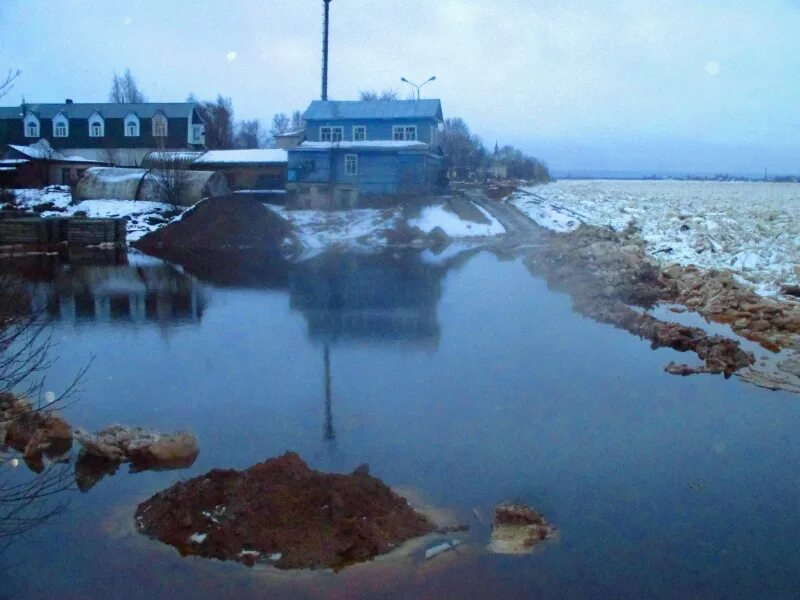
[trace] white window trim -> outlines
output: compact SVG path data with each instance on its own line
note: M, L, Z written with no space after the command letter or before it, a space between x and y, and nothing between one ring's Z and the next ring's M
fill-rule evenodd
M327 141L332 143L339 142L343 141L344 137L344 126L320 126L320 132L319 138L321 142ZM324 139L324 131L327 130L330 135L330 139ZM337 140L334 139L334 132L337 132L339 139Z
M345 154L345 175L352 176L358 176L358 155L354 154ZM351 161L354 166L352 173L349 167Z
M355 143L355 141L367 141L367 127L363 125L357 125L352 127L352 139ZM363 130L363 139L359 140L356 137L356 130Z
M418 141L418 133L416 125L395 125L392 129L392 141ZM409 130L413 130L414 134L414 138L410 138L408 134ZM400 134L398 137L398 133Z
M63 113L59 113L54 116L52 123L52 134L54 138L65 138L69 137L69 122ZM63 134L58 133L63 127Z
M204 124L191 124L190 131L190 143L197 144L203 143L204 131Z
M164 115L160 113L158 113L152 117L152 133L153 137L168 137L168 121ZM163 124L163 134L159 134L157 131L158 124Z
M140 122L139 117L132 113L129 113L124 120L124 137L140 137L141 132L140 129ZM131 124L135 125L135 134L129 134L129 127Z
M89 137L94 138L100 138L104 137L105 131L105 122L101 115L96 111L91 114L88 120L88 133ZM94 125L99 125L100 129L99 134L95 135L93 131Z
M30 114L25 117L23 123L24 137L29 138L36 138L40 137L40 123L38 119L35 115ZM35 134L29 134L29 129L30 125L35 125Z

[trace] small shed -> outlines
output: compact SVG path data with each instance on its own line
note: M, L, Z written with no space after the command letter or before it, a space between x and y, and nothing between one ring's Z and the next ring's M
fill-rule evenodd
M92 160L79 156L67 156L52 149L47 140L43 139L29 146L8 144L0 154L0 186L4 187L25 188L40 188L49 185L72 185L81 177L87 168L110 164L100 161Z
M215 150L207 152L193 162L189 168L193 170L204 171L214 171L221 174L225 177L229 189L233 191L251 190L262 191L284 190L286 182L288 157L287 151L282 149L244 149L242 150Z
M98 199L165 201L161 189L163 178L179 178L182 191L180 205L191 206L205 198L223 195L229 192L224 177L220 174L212 171L178 170L160 173L154 169L132 168L95 167L87 169L86 174L77 182L72 196L77 200Z

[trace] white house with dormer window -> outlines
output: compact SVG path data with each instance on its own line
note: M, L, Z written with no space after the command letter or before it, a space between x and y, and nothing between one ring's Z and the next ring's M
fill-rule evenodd
M103 162L111 162L119 166L138 166L147 154L156 150L178 150L201 151L205 149L205 125L199 106L194 102L162 103L76 103L68 99L62 103L25 103L15 106L0 106L0 144L29 145L41 139L47 140L53 148L68 156L78 156Z

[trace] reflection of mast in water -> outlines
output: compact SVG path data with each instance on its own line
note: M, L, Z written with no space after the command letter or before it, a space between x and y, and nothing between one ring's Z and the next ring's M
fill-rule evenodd
M335 440L335 434L333 426L332 407L331 386L330 353L329 344L325 342L324 349L324 360L325 374L324 378L325 390L325 419L323 439L326 441L331 441Z

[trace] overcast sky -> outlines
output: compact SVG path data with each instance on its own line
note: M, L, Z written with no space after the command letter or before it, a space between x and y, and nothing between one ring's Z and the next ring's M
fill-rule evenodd
M422 89L425 96L442 98L445 117L462 116L489 146L511 142L547 161L556 171L593 169L663 171L800 172L800 1L769 0L576 1L572 0L332 0L330 98L355 99L360 89L394 88L407 95L401 76L418 81L436 74L437 80ZM237 117L269 120L274 112L303 108L320 94L321 0L36 0L0 0L0 67L22 68L23 75L4 103L61 101L67 97L86 102L106 100L113 72L130 68L150 100L181 101L192 91L202 99L221 93L232 97Z

